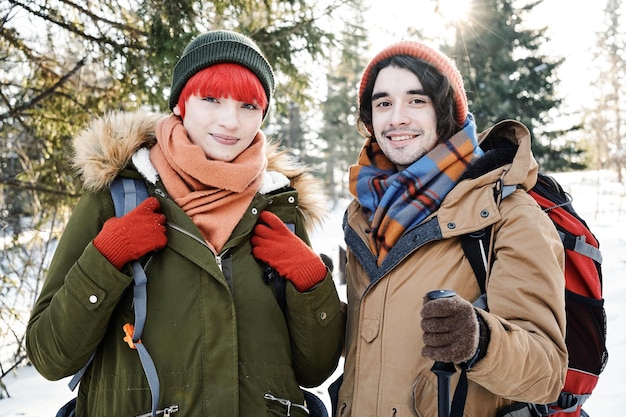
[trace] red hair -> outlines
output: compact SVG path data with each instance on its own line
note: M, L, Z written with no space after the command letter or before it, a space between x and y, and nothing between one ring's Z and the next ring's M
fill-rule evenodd
M203 69L194 74L186 83L179 97L178 104L182 119L185 115L185 105L188 98L193 95L197 95L202 97L231 98L238 101L257 104L265 111L267 110L268 102L264 88L257 76L251 71L245 67L234 63L220 63Z

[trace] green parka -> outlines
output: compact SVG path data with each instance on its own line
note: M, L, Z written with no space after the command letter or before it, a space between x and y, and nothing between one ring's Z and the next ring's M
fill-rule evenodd
M481 293L475 276L460 244L459 236L493 225L495 258L487 284L488 311L478 310L490 330L490 340L485 356L466 373L469 382L464 417L494 417L499 410L519 402L548 403L557 399L564 382L567 368L567 351L565 343L565 293L563 245L550 219L525 191L533 187L537 179L537 164L530 151L530 132L521 122L505 121L482 133L479 139L486 154L468 169L469 176L458 183L443 200L440 209L415 228L406 231L379 268L368 247L369 224L356 200L349 206L344 223L348 251L346 268L348 303L346 355L343 383L339 392L337 417L415 416L437 417L437 378L431 370L433 361L421 355L423 344L420 313L424 295L433 289L453 289L466 300L475 301ZM494 196L494 188L502 180L503 185L517 185L521 187L497 204ZM451 377L451 388L454 393L460 375L458 371ZM502 156L514 154L513 162Z
M124 342L122 325L133 322L132 270L127 267L119 271L94 247L92 241L106 220L115 215L108 184L117 175L146 179L149 193L159 200L167 220L168 245L148 258L145 268L147 279L147 315L142 341L154 361L160 381L159 409L177 405L176 417L198 416L306 416L303 410L290 404L304 404L301 386L312 387L321 384L336 368L341 353L342 337L339 300L330 272L318 287L301 294L287 281L285 313L279 307L273 286L264 280L264 266L252 257L249 239L260 212L269 209L287 223L295 224L295 233L308 243L308 231L322 215L323 198L312 176L301 172L273 147L267 146L268 172L262 186L221 252L217 256L209 249L197 227L168 195L144 151L155 144L154 127L159 115L140 113L118 113L98 120L75 139L75 163L82 174L86 191L73 211L52 260L44 286L32 312L26 335L27 352L36 369L47 379L57 380L76 373L95 351L95 357L80 383L75 417L133 417L151 412L151 393L137 352ZM286 178L288 186L277 185Z

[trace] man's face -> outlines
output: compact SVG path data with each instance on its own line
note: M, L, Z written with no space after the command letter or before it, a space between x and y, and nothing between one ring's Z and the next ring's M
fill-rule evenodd
M193 94L185 103L185 116L183 120L183 125L187 131L189 138L193 143L202 148L208 159L230 162L250 146L262 122L263 116L263 110L256 104L247 103L228 98L201 97ZM180 116L180 110L176 105L173 113Z
M390 66L383 69L379 72L373 87L372 98L372 124L375 137L383 152L391 162L395 164L398 170L403 170L435 147L438 141L436 113L432 101L425 93L421 83L416 75L409 70Z

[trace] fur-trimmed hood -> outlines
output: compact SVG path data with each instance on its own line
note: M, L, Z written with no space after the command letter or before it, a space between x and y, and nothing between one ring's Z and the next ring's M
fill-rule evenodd
M81 177L84 189L89 192L98 191L107 188L120 171L128 165L136 152L142 148L150 148L156 144L155 126L158 120L167 115L138 111L136 112L114 112L94 120L76 136L73 143L74 149L72 164ZM276 171L286 176L299 195L299 208L309 231L320 225L326 213L325 196L321 182L312 176L305 167L297 164L283 151L279 151L277 143L268 142L265 147L268 164L267 171Z

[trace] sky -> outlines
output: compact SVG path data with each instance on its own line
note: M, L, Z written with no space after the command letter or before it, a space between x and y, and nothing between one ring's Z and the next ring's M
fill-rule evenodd
M557 178L574 199L573 206L582 217L587 220L589 227L599 240L604 259L603 266L605 306L608 320L608 330L607 347L609 351L608 365L601 375L598 385L584 407L590 417L623 417L626 406L626 379L622 376L626 366L626 334L623 330L626 326L626 280L623 272L626 268L626 239L623 226L616 227L626 221L626 186L616 183L614 175L604 172L585 172L558 174ZM3 381L10 397L0 399L0 417L50 417L55 415L57 409L74 395L67 386L69 378L51 383L38 375L32 367L21 367L5 377ZM323 226L311 236L314 249L327 254L338 264L338 247L343 244L341 225L343 212L347 202L345 201L332 210ZM341 374L341 365L323 386L314 390L328 405L327 386ZM345 300L345 285L340 284L339 276L335 273L335 279L341 299Z

